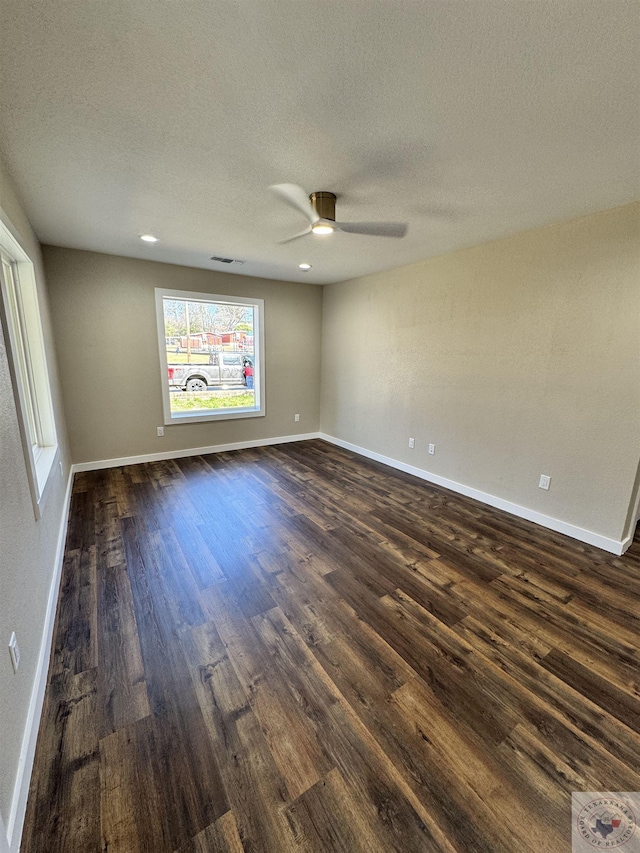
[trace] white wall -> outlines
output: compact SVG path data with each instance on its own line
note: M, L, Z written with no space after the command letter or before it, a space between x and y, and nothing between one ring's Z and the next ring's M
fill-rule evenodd
M10 853L10 848L8 842L6 831L3 820L0 814L0 853Z
M387 457L613 540L623 539L640 453L640 204L635 204L528 232L391 271L325 287L323 309L321 432ZM548 493L537 488L542 472L553 477ZM436 455L427 454L428 442L436 443ZM410 435L416 439L415 450L407 449Z
M38 242L24 213L4 167L0 162L0 216L11 229L34 264L52 387L58 439L63 465L63 474L55 465L54 476L40 520L36 522L30 493L4 339L0 328L0 816L7 832L12 833L13 850L19 836L30 769L28 747L34 744L29 739L35 731L29 727L30 715L37 707L35 690L40 686L38 665L47 611L47 602L54 576L59 532L65 509L65 494L69 472L69 455L57 377L57 368L48 310L48 301ZM13 673L7 648L11 631L16 631L21 653L20 667L17 675ZM22 773L26 759L26 773Z

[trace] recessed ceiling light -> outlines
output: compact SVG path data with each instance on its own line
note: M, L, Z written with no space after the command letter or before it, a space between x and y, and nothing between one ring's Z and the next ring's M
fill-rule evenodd
M158 242L158 238L150 234L142 234L144 235L140 235L140 239L143 241L147 242L152 243Z
M320 221L313 225L311 230L314 234L321 235L328 235L334 231L334 226L326 222Z
M307 270L311 269L312 265L308 263L301 263L300 265L299 263L299 268L304 271L309 271Z

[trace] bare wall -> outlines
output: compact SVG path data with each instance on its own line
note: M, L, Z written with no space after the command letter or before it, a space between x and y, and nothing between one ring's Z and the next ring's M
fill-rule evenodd
M322 290L318 286L280 282L69 249L45 246L43 252L52 301L52 313L59 356L61 379L73 462L86 462L313 432L318 430ZM156 427L163 424L160 372L154 296L155 287L265 299L266 383L266 417L166 426L163 438L156 437ZM294 413L300 413L300 423L294 423Z
M57 376L55 353L49 319L47 291L42 267L39 243L32 230L4 166L0 161L0 215L11 228L34 264L52 389L57 433L63 467L62 475L57 464L52 473L53 478L40 520L36 522L30 493L4 339L0 327L0 649L0 814L7 828L31 697L35 681L48 597L54 570L58 536L64 509L65 490L69 472L69 456ZM17 675L13 673L7 648L11 631L16 631L21 653L20 667Z
M528 232L402 268L325 287L323 310L321 432L618 541L622 538L640 455L640 204L635 204ZM548 493L537 488L542 472L553 477ZM429 441L437 445L434 457L426 453ZM408 437L415 437L415 450L408 450Z

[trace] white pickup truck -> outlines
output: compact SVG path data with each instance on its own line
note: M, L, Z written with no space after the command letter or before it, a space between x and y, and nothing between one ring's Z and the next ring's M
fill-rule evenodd
M249 353L229 352L216 352L209 354L195 354L191 357L203 359L200 363L168 363L168 379L170 388L178 388L184 391L194 392L205 391L209 385L220 387L246 384L243 372L244 366L247 361L253 363L253 358Z

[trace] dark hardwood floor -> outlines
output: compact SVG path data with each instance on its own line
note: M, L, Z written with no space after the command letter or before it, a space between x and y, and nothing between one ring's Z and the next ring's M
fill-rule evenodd
M76 475L50 672L22 847L23 853L225 853L356 851L554 853L571 850L571 791L637 791L640 787L639 638L640 614L640 540L620 559L316 440Z

